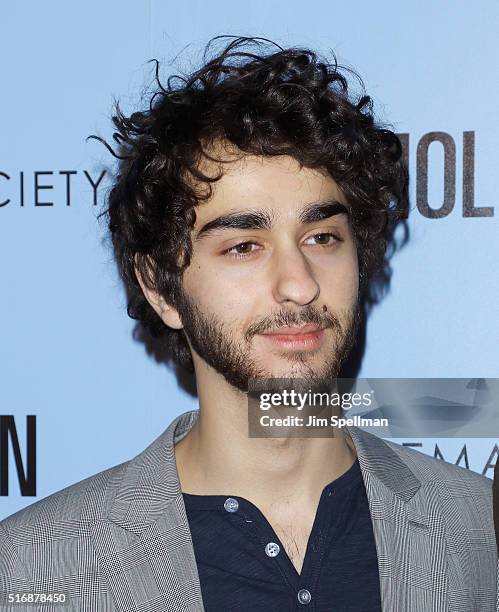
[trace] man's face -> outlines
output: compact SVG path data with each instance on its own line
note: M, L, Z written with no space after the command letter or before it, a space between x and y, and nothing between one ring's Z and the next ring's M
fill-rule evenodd
M197 219L192 233L193 247L191 263L183 274L183 301L178 306L178 313L191 349L196 370L203 360L236 388L247 391L249 378L335 378L354 342L360 314L358 303L358 261L345 198L332 178L325 172L303 168L291 157L268 157L246 156L243 160L224 165L224 175L214 186L213 197L196 208ZM302 333L295 333L304 326Z

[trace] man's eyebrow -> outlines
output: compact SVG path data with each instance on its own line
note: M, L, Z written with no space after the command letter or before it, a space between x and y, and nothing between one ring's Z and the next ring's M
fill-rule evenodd
M270 230L273 223L273 217L268 211L262 210L254 210L250 211L229 213L220 216L208 222L202 226L196 234L195 241L198 241L209 234L221 229L261 229Z
M257 210L237 211L220 216L204 224L196 233L194 240L198 241L210 234L222 229L265 230L270 231L273 225L274 217L268 210ZM343 213L350 215L347 206L335 200L326 200L307 204L300 211L298 218L301 223L311 223L332 217L332 216Z
M299 220L303 223L310 223L329 218L338 214L344 213L348 216L350 216L350 211L347 205L335 200L327 200L308 204L302 209L299 215Z

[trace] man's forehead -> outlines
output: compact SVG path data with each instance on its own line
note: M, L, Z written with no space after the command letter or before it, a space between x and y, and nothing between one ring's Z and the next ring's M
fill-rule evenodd
M198 170L210 177L221 177L211 185L214 192L220 192L222 198L224 191L243 191L250 190L257 191L262 182L268 182L272 184L285 182L286 186L294 188L299 186L304 190L313 190L322 189L330 191L341 200L342 194L341 190L329 173L325 168L311 168L301 165L299 161L290 155L260 155L253 153L244 152L228 141L219 140L209 145L205 144L203 149L209 157L201 155L198 165Z

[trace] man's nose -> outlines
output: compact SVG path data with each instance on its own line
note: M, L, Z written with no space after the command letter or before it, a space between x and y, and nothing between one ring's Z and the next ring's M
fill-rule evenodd
M273 254L273 291L274 299L279 303L291 301L299 305L306 305L316 300L320 293L320 289L319 285L314 277L310 264L305 256L297 246L289 246L276 250Z

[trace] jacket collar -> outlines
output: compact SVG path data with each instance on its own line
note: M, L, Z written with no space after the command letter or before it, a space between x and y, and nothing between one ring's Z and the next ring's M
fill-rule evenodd
M140 532L144 526L156 520L166 507L181 494L181 490L175 458L174 445L182 439L190 430L196 422L198 415L198 410L193 410L180 415L173 420L165 431L158 436L146 449L129 461L120 486L109 514L109 519L125 528L133 531Z
M408 466L390 446L381 438L354 426L345 427L355 446L364 480L369 476L374 477L403 502L408 502L417 492L421 486L421 482Z

